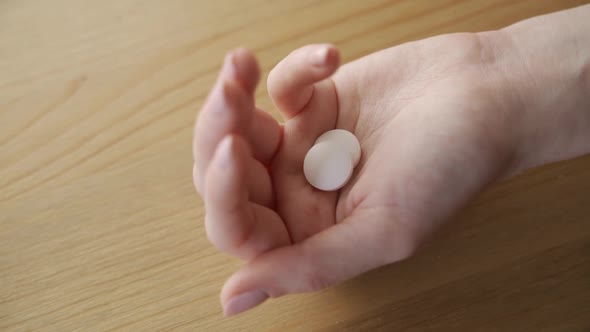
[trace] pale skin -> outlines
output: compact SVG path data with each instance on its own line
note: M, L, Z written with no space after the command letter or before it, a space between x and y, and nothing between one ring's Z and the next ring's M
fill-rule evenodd
M291 53L272 70L267 81L268 93L285 120L282 124L255 106L254 91L259 81L260 73L254 54L242 48L227 55L219 77L197 118L193 151L195 162L193 174L197 190L205 202L207 214L205 221L208 238L219 249L244 260L246 264L226 281L220 296L225 315L233 315L254 307L270 297L322 289L380 266L404 259L412 255L422 242L478 193L495 181L537 165L590 153L590 23L590 5L578 8L528 20L498 31L444 35L401 45L372 54L340 67L339 52L334 46L325 44L307 45ZM352 131L361 143L362 157L350 182L339 191L325 192L312 188L305 179L302 170L304 156L319 135L336 127Z

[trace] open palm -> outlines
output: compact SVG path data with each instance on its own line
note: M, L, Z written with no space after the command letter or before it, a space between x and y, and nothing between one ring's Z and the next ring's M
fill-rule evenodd
M482 61L486 54L479 41L470 34L445 36L407 44L373 54L346 65L335 74L339 64L338 50L329 45L309 45L293 52L277 65L268 78L268 91L286 120L281 126L268 113L256 108L253 96L260 74L254 56L244 49L229 53L217 82L199 115L195 131L194 153L195 161L194 176L196 188L204 198L207 212L206 227L209 239L222 250L249 262L225 284L222 296L226 314L238 313L272 297L290 293L317 290L382 265L408 257L425 237L488 183L509 169L512 137L495 129L506 128L509 121L505 106L491 87L498 78L488 72ZM350 182L338 192L326 192L315 189L305 179L302 171L305 154L322 133L339 127L353 132L361 142L362 156Z

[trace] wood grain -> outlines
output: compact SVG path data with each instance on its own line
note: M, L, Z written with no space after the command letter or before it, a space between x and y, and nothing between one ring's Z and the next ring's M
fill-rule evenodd
M193 119L215 77L225 51L240 45L255 50L265 73L294 47L313 42L332 42L342 50L345 61L406 41L449 32L495 29L525 18L585 3L571 0L457 0L417 1L353 0L144 1L0 0L0 269L0 331L112 331L190 330L196 331L590 331L590 157L544 167L499 184L487 191L420 253L410 260L383 268L322 292L280 298L233 319L222 318L218 295L222 283L241 263L215 250L206 239L202 223L203 207L192 186L190 149ZM263 88L256 93L263 107L272 108Z

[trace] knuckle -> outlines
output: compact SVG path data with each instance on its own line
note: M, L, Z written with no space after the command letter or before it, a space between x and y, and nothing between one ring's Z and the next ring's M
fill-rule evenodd
M316 256L310 251L306 249L304 245L302 245L298 253L299 257L296 258L300 261L299 267L302 273L300 279L299 291L304 292L315 292L329 287L333 285L338 281L333 276L336 271L333 271L320 261L316 259Z
M323 275L317 271L309 271L304 278L304 284L302 285L305 292L306 291L315 292L329 287L333 285L334 283Z

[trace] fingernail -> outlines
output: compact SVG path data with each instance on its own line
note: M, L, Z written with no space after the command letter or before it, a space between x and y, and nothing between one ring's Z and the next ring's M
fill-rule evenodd
M236 296L230 299L224 306L223 310L226 317L235 315L250 309L260 304L268 299L268 295L264 292L260 290L256 290L248 292Z
M225 56L224 61L223 67L221 72L223 77L228 78L235 78L237 74L237 71L234 58L234 52L230 52Z
M314 65L318 66L322 66L326 64L327 62L329 51L329 47L324 46L313 54L312 61Z

